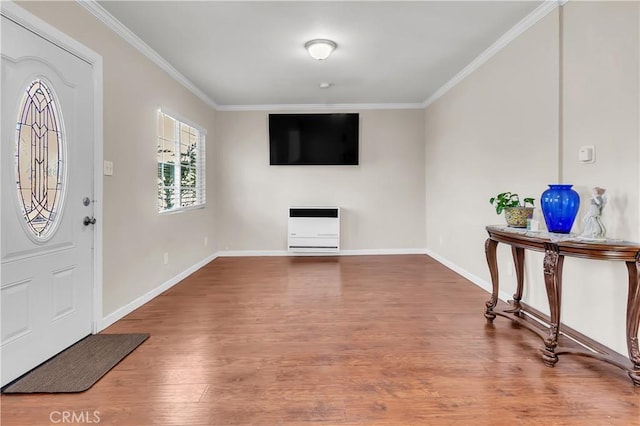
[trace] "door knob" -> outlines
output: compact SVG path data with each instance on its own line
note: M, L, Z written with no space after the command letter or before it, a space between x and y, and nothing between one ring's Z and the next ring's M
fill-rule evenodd
M83 221L83 223L86 227L87 226L91 224L95 224L96 223L96 219L97 218L93 217L86 216Z

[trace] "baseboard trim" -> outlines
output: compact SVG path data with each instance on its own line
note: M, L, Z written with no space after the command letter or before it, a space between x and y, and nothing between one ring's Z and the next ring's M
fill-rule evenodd
M222 251L218 251L217 254L218 257L253 257L276 256L286 256L290 254L285 250L224 250Z
M426 254L443 265L467 279L490 294L492 293L492 284L469 272L463 268L456 264L430 250L426 249ZM500 300L507 301L513 298L512 296L500 289L498 296Z
M353 250L342 250L339 254L347 256L368 255L398 255L415 254L419 254L423 255L426 254L426 249L422 248L403 248L401 249L375 249Z
M218 257L218 253L214 253L155 288L124 306L104 317L102 319L98 325L98 331L103 330L114 323L145 304L198 270Z
M320 252L316 253L308 252L290 252L286 250L276 250L264 251L248 250L226 251L220 251L217 253L218 257L225 257L278 256L288 257L295 256L346 256L369 255L389 255L412 254L426 254L426 249L418 248L413 248L409 249L375 249L353 250L342 250L339 252Z

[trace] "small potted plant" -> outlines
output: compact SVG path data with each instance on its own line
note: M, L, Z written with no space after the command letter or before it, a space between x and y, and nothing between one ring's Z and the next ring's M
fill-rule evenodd
M527 226L527 219L532 219L534 208L534 198L525 198L521 201L518 194L509 192L504 192L490 198L489 202L496 207L496 213L500 214L504 211L507 224L511 227L524 228Z

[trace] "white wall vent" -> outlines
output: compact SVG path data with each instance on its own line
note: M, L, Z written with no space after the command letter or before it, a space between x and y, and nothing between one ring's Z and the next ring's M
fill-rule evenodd
M339 252L340 248L340 207L289 207L288 226L288 251L293 252L322 253Z

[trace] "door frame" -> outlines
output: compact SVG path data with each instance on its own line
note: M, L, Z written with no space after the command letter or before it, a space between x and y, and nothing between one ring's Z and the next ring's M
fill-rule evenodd
M92 67L92 74L94 98L93 155L94 170L93 177L94 216L97 220L94 228L92 245L93 249L92 276L93 280L92 295L92 333L98 333L103 327L102 323L103 309L103 284L102 279L103 257L103 229L102 225L103 213L103 177L102 173L103 167L103 63L102 56L11 1L1 1L0 6L0 14L28 30L36 34L86 62Z

